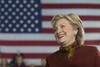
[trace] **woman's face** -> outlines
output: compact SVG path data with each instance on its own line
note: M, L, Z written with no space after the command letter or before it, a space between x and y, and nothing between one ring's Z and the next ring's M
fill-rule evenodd
M57 41L57 42L61 44L61 46L67 46L75 41L75 35L77 32L72 26L69 22L69 21L63 18L59 20L58 20L55 25L54 27L54 31L55 37Z
M3 65L7 65L7 59L6 58L2 58L1 63Z
M23 59L22 56L18 56L17 58L16 56L16 61L18 65L21 65L23 63Z

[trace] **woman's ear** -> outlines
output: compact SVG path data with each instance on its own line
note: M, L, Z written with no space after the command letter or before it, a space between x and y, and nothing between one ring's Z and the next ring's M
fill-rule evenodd
M78 29L74 29L74 36L76 36L78 32Z

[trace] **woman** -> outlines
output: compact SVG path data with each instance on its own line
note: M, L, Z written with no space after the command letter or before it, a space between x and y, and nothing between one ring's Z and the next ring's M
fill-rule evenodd
M99 52L96 47L91 46L87 46L83 45L84 43L84 31L81 19L78 16L78 15L70 13L71 14L65 15L61 14L54 16L54 18L52 20L52 24L54 31L54 33L56 40L60 45L60 46L59 50L52 54L48 56L46 62L47 60L46 67L100 67L100 57Z
M45 67L46 63L46 62L45 58L42 58L41 61L41 66L39 67Z
M0 67L9 67L9 66L8 62L6 58L2 58L1 60L1 64Z
M18 54L17 56L16 54L15 62L13 66L14 67L27 67L24 62L24 55L22 54Z

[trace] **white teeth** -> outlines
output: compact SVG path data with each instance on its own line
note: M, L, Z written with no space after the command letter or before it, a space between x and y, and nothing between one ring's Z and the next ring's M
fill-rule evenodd
M64 36L62 35L61 35L57 37L59 37L60 38Z
M61 38L65 35L67 34L58 34L57 37L60 38Z

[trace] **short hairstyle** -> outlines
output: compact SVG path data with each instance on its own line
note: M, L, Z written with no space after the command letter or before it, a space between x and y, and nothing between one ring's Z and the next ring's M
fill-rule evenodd
M24 54L20 53L21 54L17 54L16 57L20 57L24 58Z
M83 45L84 41L84 30L83 25L81 20L77 14L70 13L68 14L59 14L54 16L52 20L52 25L54 29L55 26L57 21L63 18L64 18L69 21L69 22L72 26L72 27L77 29L78 31L77 35L76 36L76 41L79 45Z

